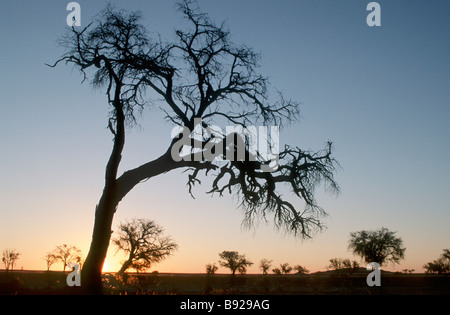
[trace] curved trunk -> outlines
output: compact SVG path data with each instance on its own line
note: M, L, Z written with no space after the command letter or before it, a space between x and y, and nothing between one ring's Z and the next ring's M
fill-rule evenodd
M102 269L107 253L112 232L111 228L114 216L119 203L136 185L145 180L177 168L186 167L195 167L198 169L214 169L217 167L209 163L205 163L201 164L195 161L184 161L176 162L172 159L171 152L171 144L165 154L156 159L131 170L127 171L117 178L117 172L120 161L125 139L124 122L123 113L118 109L117 126L114 142L114 146L106 169L105 182L105 187L99 203L96 208L94 225L91 244L88 255L82 269L81 276L82 290L87 294L102 294Z
M191 166L199 162L187 162L175 163L171 157L170 150L156 160L147 163L135 169L126 172L116 180L111 181L109 185L105 186L100 202L96 208L94 226L90 249L82 270L81 278L82 286L87 294L102 294L102 269L106 256L112 232L111 228L114 216L119 203L127 194L135 186L145 179L150 178L169 171L179 167Z
M111 227L115 211L118 203L113 201L114 199L105 191L97 207L96 206L93 234L89 252L82 269L81 278L82 284L87 294L102 294L102 271L107 252L109 245L111 234Z
M88 255L81 272L82 286L87 294L102 294L102 271L108 248L112 231L111 228L114 214L120 200L117 197L117 172L120 163L125 142L125 117L120 99L121 83L116 81L115 93L113 105L115 109L116 130L113 130L109 124L110 131L114 134L114 142L112 151L105 170L105 183L104 190L96 209L92 239Z
M132 260L131 258L124 262L124 263L121 268L118 272L117 274L119 274L119 275L124 273L132 264Z

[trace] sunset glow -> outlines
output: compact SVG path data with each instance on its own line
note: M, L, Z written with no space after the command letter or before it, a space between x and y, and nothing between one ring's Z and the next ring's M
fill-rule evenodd
M178 243L179 249L147 271L164 273L205 273L205 265L214 263L219 266L218 273L226 274L230 271L218 264L220 251L231 250L245 254L254 264L246 270L248 274L262 274L258 263L264 258L272 260L274 268L283 263L305 266L311 273L326 270L331 258L347 258L365 264L347 248L350 232L387 227L403 239L406 250L405 258L397 265L385 265L383 269L393 271L413 269L415 273L424 273L424 264L438 258L444 248L450 248L450 221L449 166L450 144L449 18L450 1L381 1L381 26L367 26L367 1L234 1L200 1L199 6L218 24L225 20L233 42L251 47L262 54L260 72L288 98L300 103L300 120L281 127L279 135L280 150L287 144L315 152L324 149L328 140L333 142L333 155L341 166L334 176L342 191L334 195L321 186L315 191L317 203L327 214L320 218L326 227L306 241L275 227L273 211L249 229L243 228L244 211L238 207L241 200L225 191L224 196L205 194L212 188L213 177L202 177L189 194L188 173L179 168L137 184L119 204L112 223L113 239L119 223L126 219L143 218L154 220ZM80 248L84 260L91 244L95 213L105 182L105 168L113 145L108 116L112 110L105 95L107 84L101 89L93 89L77 70L63 64L50 68L65 52L56 40L67 32L67 2L52 0L43 2L21 1L2 1L0 5L0 34L3 43L0 55L2 108L0 182L0 250L15 249L21 254L15 269L47 270L44 256L58 245L71 244ZM174 125L159 108L164 104L154 92L147 92L152 101L143 111L136 126L126 130L126 139L118 176L162 155L170 144ZM117 9L142 10L144 24L151 36L158 34L166 41L174 40L174 29L183 25L173 1L117 1L112 2ZM104 1L78 1L82 9L81 24L86 27L104 7ZM125 257L111 242L102 272L118 272ZM298 197L293 204L302 210L306 205ZM61 261L51 265L50 270L62 270ZM283 196L290 196L289 185L280 189Z

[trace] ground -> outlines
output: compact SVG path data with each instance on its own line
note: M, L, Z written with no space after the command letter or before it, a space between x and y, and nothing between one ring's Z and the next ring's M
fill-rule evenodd
M226 274L208 275L202 274L130 273L120 277L112 273L104 273L104 280L105 294L116 295L120 294L183 295L253 295L257 294L272 295L430 295L450 295L450 276L441 275L411 274L402 274L381 271L381 287L369 287L366 282L366 278L369 272L362 269L351 275L345 273L327 272L322 272L306 275L254 275L250 274L233 276ZM68 287L66 281L67 273L52 271L21 271L0 271L0 295L16 294L21 295L31 295L38 294L42 295L73 294L73 288Z

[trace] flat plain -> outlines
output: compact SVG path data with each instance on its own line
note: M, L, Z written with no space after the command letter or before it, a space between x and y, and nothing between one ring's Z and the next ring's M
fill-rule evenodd
M366 279L369 272L362 269L350 275L333 271L320 272L304 275L291 274L285 275L273 275L249 274L232 276L228 274L217 274L213 275L199 274L164 273L127 273L121 276L113 273L107 273L103 274L104 294L109 295L450 295L450 275L432 275L420 273L404 274L381 271L381 287L368 287ZM68 272L56 271L32 271L19 270L15 271L0 271L0 295L68 295L77 293L76 289L69 287L66 282Z

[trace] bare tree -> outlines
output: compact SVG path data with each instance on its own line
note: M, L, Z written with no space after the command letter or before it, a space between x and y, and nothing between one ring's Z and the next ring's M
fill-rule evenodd
M331 258L333 259L330 259L330 264L326 267L333 270L337 272L338 275L345 274L351 275L352 274L357 271L359 267L360 267L358 262L356 261L350 261L350 259L335 258Z
M280 264L280 268L283 274L289 274L292 270L293 269L292 266L289 265L289 263L282 263L284 264Z
M58 258L54 253L50 252L51 253L47 253L44 257L45 262L46 260L47 267L47 271L49 271L51 266L58 261Z
M104 89L111 109L107 125L113 137L113 148L106 167L103 193L96 208L91 246L83 269L85 286L98 293L101 288L101 272L110 240L113 217L120 202L136 185L158 175L177 169L189 170L188 181L189 193L203 173L214 178L209 193L222 195L227 192L237 194L245 211L244 224L250 225L258 218L266 218L267 213L273 214L275 224L303 237L311 237L314 232L322 228L321 216L326 212L316 204L314 191L317 186L324 184L333 191L339 191L333 177L338 164L332 156L332 144L328 142L324 151L308 152L297 147L285 146L278 156L278 170L271 172L260 171L268 162L261 152L252 152L246 144L244 159L227 160L227 156L239 155L237 151L238 133L222 137L206 133L200 140L188 135L192 145L183 147L191 154L183 155L177 137L168 141L167 150L158 158L126 171L119 176L118 171L125 142L126 129L136 124L138 116L151 101L147 97L152 93L160 96L161 108L169 122L193 132L195 127L207 130L213 123L223 121L242 127L258 124L281 126L297 118L299 103L284 98L280 93L271 94L268 80L257 72L260 56L248 47L233 44L224 25L216 26L205 13L199 13L194 1L187 0L179 2L179 9L191 27L175 31L176 38L173 42L165 43L159 38L148 39L146 30L140 23L141 14L115 10L109 6L101 13L96 21L81 29L72 28L61 41L67 52L53 66L63 62L74 65L82 74L84 79L90 78L94 88ZM213 141L218 140L217 148L224 147L217 157L227 161L220 163L198 158L199 154L206 152ZM304 200L305 208L301 210L276 190L281 185L287 185L292 190L293 196Z
M262 259L259 266L262 271L264 275L267 275L269 270L271 266L272 260L264 259Z
M375 262L381 266L388 262L397 263L402 259L404 259L405 249L403 246L403 240L400 238L395 236L396 232L393 232L388 229L383 227L381 229L373 231L362 231L350 233L349 247L353 252L355 254L363 258L366 263Z
M63 264L63 271L65 272L67 265L72 262L76 263L80 263L81 261L81 250L75 246L71 245L64 244L59 246L58 246L54 249L53 254L57 260L61 261Z
M10 250L12 249L7 249L3 251L2 256L2 261L5 267L5 269L6 271L13 270L17 260L19 259L20 253L15 250L16 249Z
M241 255L236 251L222 251L224 252L218 254L221 259L219 262L220 265L224 267L229 268L231 271L233 276L235 275L236 271L238 271L242 274L246 273L246 268L249 266L253 265L253 262L252 262L245 257L245 255Z
M206 267L206 271L207 275L214 275L218 269L218 267L214 264L207 264Z
M346 269L351 268L355 268L355 269L359 268L359 263L356 261L350 261L350 259L334 258L333 258L328 261L330 261L330 265L326 268L329 268L335 270Z
M299 265L295 265L292 269L296 271L296 274L302 275L304 274L308 274L310 272L306 267Z
M117 237L113 238L113 243L118 246L118 250L124 251L128 256L127 260L123 264L118 274L124 273L127 269L132 268L139 272L148 269L154 263L160 262L169 256L173 251L177 249L178 245L168 236L163 235L164 229L151 220L143 219L134 219L120 223L118 227Z

